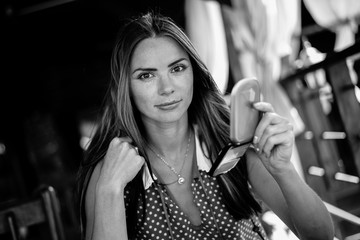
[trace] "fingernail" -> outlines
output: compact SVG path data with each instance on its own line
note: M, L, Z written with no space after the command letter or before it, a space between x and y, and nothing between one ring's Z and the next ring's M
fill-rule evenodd
M260 150L257 146L255 149L256 152L259 152Z
M254 144L257 144L259 140L260 139L256 136L254 136L253 141Z

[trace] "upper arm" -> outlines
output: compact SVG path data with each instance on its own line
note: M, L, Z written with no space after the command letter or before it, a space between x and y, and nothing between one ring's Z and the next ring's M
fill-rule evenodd
M247 152L247 166L249 181L255 194L296 234L296 231L292 221L289 213L287 204L283 194L279 186L275 180L272 176L266 169L256 154L256 153L251 150Z
M86 239L92 239L94 225L95 219L95 212L96 192L96 186L99 178L102 165L102 162L99 162L96 166L92 174L86 191L85 200L86 223Z

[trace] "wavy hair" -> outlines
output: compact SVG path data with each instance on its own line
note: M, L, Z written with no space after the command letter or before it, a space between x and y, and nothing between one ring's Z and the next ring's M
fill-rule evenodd
M221 148L229 142L229 110L220 93L210 73L201 60L194 47L182 29L169 18L150 12L132 19L123 26L116 40L111 59L111 82L107 93L103 112L99 120L98 127L81 163L79 168L77 189L81 228L82 236L85 231L86 222L85 209L85 195L91 175L97 163L104 158L110 141L116 136L127 136L131 138L148 165L150 164L145 152L146 138L139 113L132 101L130 94L130 63L132 55L138 43L144 39L164 36L172 38L188 53L193 69L194 78L193 99L188 110L189 124L197 126L199 139L208 154L209 159L214 160ZM240 161L237 167L226 174L218 176L217 180L222 190L225 204L232 215L237 219L247 218L251 215L262 210L249 191L246 167L246 161ZM142 170L137 175L126 187L129 191L130 203L126 210L128 226L136 226L136 211L139 197L145 205L145 192L142 182ZM136 228L128 227L129 238L134 238L136 234Z

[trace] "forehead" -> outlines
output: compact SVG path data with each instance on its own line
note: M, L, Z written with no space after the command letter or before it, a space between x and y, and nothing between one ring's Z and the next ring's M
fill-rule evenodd
M158 37L148 38L143 40L138 43L133 53L131 60L131 66L134 67L140 65L152 63L152 64L165 62L175 60L181 57L184 58L188 58L187 52L173 39L169 37L164 36L162 37Z

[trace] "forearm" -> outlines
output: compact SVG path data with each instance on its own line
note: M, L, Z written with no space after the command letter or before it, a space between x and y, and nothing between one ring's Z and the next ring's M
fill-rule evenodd
M95 218L92 237L91 240L117 240L128 239L127 233L126 220L125 207L123 194L123 190L116 192L111 190L105 189L98 189L97 192L97 196L95 204Z
M292 164L290 164L288 168L280 173L273 175L278 184L283 194L287 204L290 216L301 239L333 239L334 231L331 218L325 206L322 201L314 191L300 178Z

